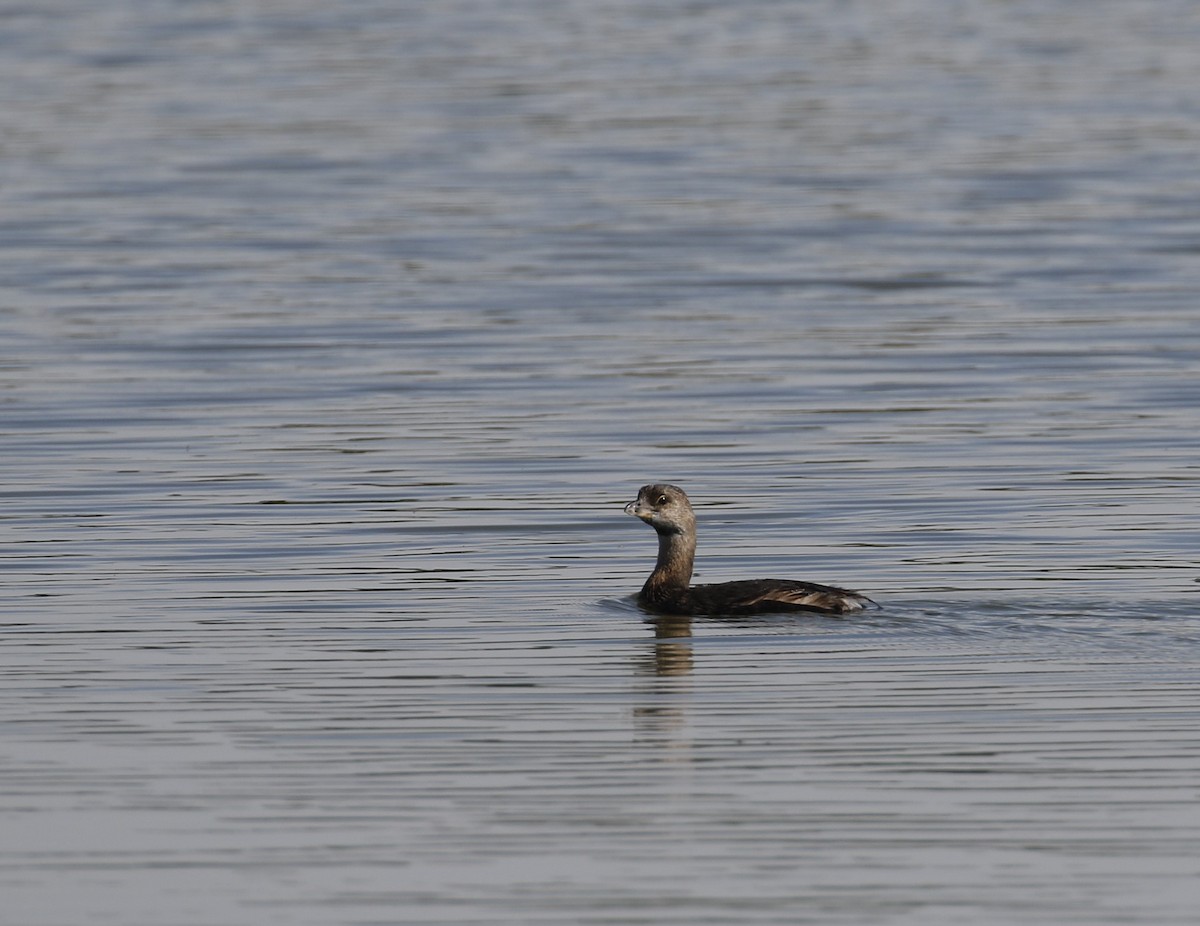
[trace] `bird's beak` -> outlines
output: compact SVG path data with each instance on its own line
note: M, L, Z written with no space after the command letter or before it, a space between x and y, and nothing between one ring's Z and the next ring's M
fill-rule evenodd
M653 514L652 510L642 506L640 499L631 502L624 507L624 513L646 520Z

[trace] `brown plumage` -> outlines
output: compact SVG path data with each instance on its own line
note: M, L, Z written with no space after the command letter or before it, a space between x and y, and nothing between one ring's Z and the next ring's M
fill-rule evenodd
M625 512L638 517L655 528L659 538L659 552L655 567L638 596L638 602L645 609L659 613L693 615L742 615L783 611L802 611L840 614L861 610L873 604L870 599L856 592L830 586L783 579L759 579L690 586L696 545L695 518L689 499L681 488L667 484L653 484L642 487L636 500L625 507Z

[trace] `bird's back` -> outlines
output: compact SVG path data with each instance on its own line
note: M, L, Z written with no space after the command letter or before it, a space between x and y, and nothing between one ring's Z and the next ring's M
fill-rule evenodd
M856 592L831 586L781 579L754 579L694 586L688 590L689 610L695 614L753 614L784 611L804 611L830 613L848 613L862 610L874 604L869 598Z

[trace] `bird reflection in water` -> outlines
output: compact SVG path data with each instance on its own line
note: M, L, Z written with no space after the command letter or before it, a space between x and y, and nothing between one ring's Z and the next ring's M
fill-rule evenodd
M666 756L673 762L691 761L691 739L687 722L687 706L691 690L690 676L694 663L690 617L662 616L650 622L656 632L652 647L636 664L637 674L647 677L641 704L633 709L637 740L667 748Z
M690 674L693 667L693 657L691 619L685 616L661 616L652 621L655 630L654 659L654 673L659 676L678 676Z

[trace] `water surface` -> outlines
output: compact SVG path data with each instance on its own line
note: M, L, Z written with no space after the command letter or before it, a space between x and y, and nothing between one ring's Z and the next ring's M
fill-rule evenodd
M1185 2L806 4L143 2L102 6L60 0L0 12L0 266L3 663L0 764L0 888L14 924L745 923L1193 923L1200 852L1195 497L1200 471L1200 174L1197 170L1200 13ZM884 606L862 617L653 623L630 602L654 559L654 535L620 510L644 481L684 484L700 514L699 580L784 575L861 588Z

